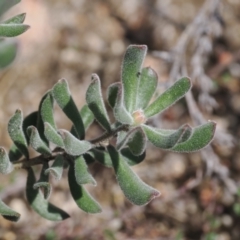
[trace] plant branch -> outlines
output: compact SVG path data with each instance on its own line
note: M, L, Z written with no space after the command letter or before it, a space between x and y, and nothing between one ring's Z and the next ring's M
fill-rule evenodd
M14 162L13 163L14 169L25 169L33 166L38 165L54 160L57 155L62 154L66 154L66 152L58 147L53 150L51 155L49 156L40 155L31 159L25 159L27 158ZM97 146L104 142L110 138L115 136L119 131L128 131L129 129L129 125L121 125L117 127L110 132L106 132L104 133L100 136L96 138L88 141L96 146Z

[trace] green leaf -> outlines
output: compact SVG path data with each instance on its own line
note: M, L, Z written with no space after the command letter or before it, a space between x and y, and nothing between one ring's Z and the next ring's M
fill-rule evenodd
M79 208L88 213L92 213L92 214L96 213L100 213L102 211L100 206L98 202L86 191L84 187L78 184L76 180L75 175L74 165L72 164L70 164L68 175L69 187L73 198Z
M89 165L95 162L95 158L94 158L93 154L92 154L89 152L85 154L83 154L83 156L87 165Z
M47 174L49 175L50 174L54 176L56 180L60 180L62 176L64 164L64 157L61 155L57 155L51 167L45 170L45 174L47 175Z
M54 101L51 92L49 91L45 96L40 106L40 112L43 123L47 122L48 123L56 130L56 125L54 120L53 109L53 105Z
M93 113L92 112L87 105L85 105L81 108L80 112L85 130L86 132L87 130L93 122L95 118L94 117ZM70 130L71 134L73 134L76 138L78 135L75 130L74 126L72 126L71 131Z
M80 114L71 95L68 85L67 81L64 79L60 79L57 84L55 84L52 91L54 99L55 99L59 106L70 120L71 120L78 135L79 139L84 139L85 133L83 122Z
M2 23L1 25L0 23L0 37L14 37L19 35L23 33L29 29L30 27L29 25L21 24L14 24L16 23L6 24Z
M19 14L3 22L5 24L20 24L24 22L26 15L26 13L21 13L23 14Z
M144 110L145 116L148 118L153 116L159 113L168 108L181 98L189 91L191 87L191 83L189 78L185 77L177 81L168 89L162 94L152 103Z
M13 6L20 2L20 0L1 0L0 3L0 16Z
M135 155L140 155L144 152L146 147L146 143L147 139L145 134L141 127L136 127L128 132L123 140L118 144L117 145L117 149L120 150L126 146L128 146L131 152Z
M74 167L76 180L79 185L85 184L89 183L94 185L95 187L97 184L95 180L92 175L88 172L88 167L83 156L80 156L74 159Z
M172 133L168 134L164 134L156 129L152 127L144 125L142 126L144 131L147 136L148 140L154 145L159 148L165 149L169 149L173 147L180 141L182 137L189 128L189 125L186 124L182 126L177 130Z
M115 82L117 83L114 83L110 85L109 86L107 90L107 96L108 102L111 108L114 108L115 104L116 104L118 92L119 90L119 86L122 84L119 82Z
M127 49L127 50L124 57L122 67L122 79L124 96L124 100L125 106L128 111L128 112L132 113L135 108L136 104L137 94L138 81L139 75L141 72L141 68L146 54L147 48L147 46L143 45L130 45Z
M23 155L21 151L17 148L15 144L13 144L10 148L8 155L11 162L14 162L20 159L22 156Z
M42 217L52 221L60 221L65 219L69 217L67 213L50 203L43 197L42 193L37 190L33 188L33 185L36 181L32 168L29 168L28 171L27 183L26 188L26 196L29 203L35 212L36 212Z
M120 151L121 155L125 158L123 158L128 164L128 165L132 166L136 165L140 163L145 159L146 154L145 150L141 155L137 156L132 153L129 148L125 148Z
M216 127L216 123L214 122L209 121L208 123L201 125L193 129L191 136L186 141L178 143L178 144L171 149L171 151L182 152L192 152L197 151L207 146L212 140L213 139Z
M0 41L0 69L7 67L8 65L12 63L16 56L17 48L17 42L15 40L11 41L7 40L9 41Z
M138 84L137 99L136 109L145 109L148 105L157 87L158 82L158 78L157 74L152 68L148 67L144 68L142 70Z
M27 128L32 125L32 126L36 126L37 125L37 121L38 113L37 111L31 113L24 118L22 126L24 134L25 137L28 145L29 145L29 137L27 133ZM13 144L10 149L8 154L11 162L17 161L18 160L22 157L22 153L17 147L15 144Z
M87 153L89 154L98 162L102 164L103 166L111 168L112 167L112 163L109 153L103 150L101 150L99 149L95 148L93 149L89 152Z
M0 147L0 173L4 174L8 174L9 173L13 170L13 166L9 159L8 155L6 151L3 147Z
M30 140L30 145L33 149L42 154L47 155L51 155L51 151L45 143L40 137L40 136L36 127L32 126L29 126L27 130Z
M8 132L10 137L19 150L21 151L26 158L29 158L28 148L27 143L27 141L24 134L22 126L23 124L23 118L22 111L18 109L15 113L10 119L8 123Z
M21 215L10 208L3 202L0 199L0 214L6 219L10 221L17 222L19 220L20 216Z
M46 138L48 141L53 143L57 146L61 148L64 148L64 144L62 138L56 130L47 122L45 122L44 125L44 134Z
M48 199L51 193L52 189L52 188L49 182L49 176L45 174L45 172L48 168L49 167L48 163L44 163L41 171L39 180L33 185L33 188L36 189L42 189L44 198L47 199Z
M129 201L136 205L143 205L147 204L147 203L160 195L160 193L155 189L151 187L142 181L132 170L127 163L115 149L113 146L109 145L108 148L109 153L111 157L114 168L116 174L117 180L124 194Z
M94 116L93 114L87 105L84 105L80 111L80 115L82 116L82 120L84 125L85 131L88 129L93 122L94 120Z
M35 111L31 113L24 118L23 123L23 131L28 144L29 146L29 142L30 140L27 132L27 128L30 126L35 126L35 127L37 126L38 116L38 111Z
M99 78L96 74L92 74L92 78L91 83L88 88L86 94L86 101L90 110L91 110L99 124L108 132L111 132L111 126L109 118L106 110L101 91L101 83Z
M126 109L124 105L123 96L123 92L122 85L119 83L118 93L116 102L113 110L114 116L116 120L123 124L129 124L129 125L133 124L133 119L129 112Z
M63 129L58 131L62 138L64 143L65 149L65 151L69 154L73 156L78 156L83 154L90 150L92 148L92 144L90 142L83 140L80 141L80 140L75 137L69 132Z

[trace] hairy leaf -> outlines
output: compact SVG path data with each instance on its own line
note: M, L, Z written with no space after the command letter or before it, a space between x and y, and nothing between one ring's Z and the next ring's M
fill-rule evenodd
M172 151L181 152L192 152L197 151L207 146L212 140L213 139L216 127L216 123L215 122L211 122L209 121L208 123L204 124L193 129L191 136L186 141L178 143L178 144L171 149Z
M62 138L56 130L47 122L45 122L44 125L44 134L46 138L48 141L53 143L57 146L61 148L64 148L64 144Z
M95 148L90 151L92 152L87 152L93 157L94 157L95 160L100 163L106 167L112 168L110 167L112 167L112 163L109 153L103 150L97 149Z
M16 56L17 48L17 44L16 40L10 40L12 41L7 40L9 41L0 41L0 69L7 67L8 65L12 63Z
M19 220L20 216L21 215L10 208L3 202L0 199L0 214L6 219L10 221L17 222Z
M79 139L84 139L85 133L83 122L80 114L71 95L68 85L67 81L64 79L60 79L57 84L55 84L52 91L54 99L55 99L59 106L70 120L71 120L78 135Z
M30 27L29 25L21 24L17 24L13 23L9 24L2 23L1 25L0 23L0 37L14 37L19 35L23 33L29 29Z
M84 187L78 184L76 180L75 175L74 165L71 164L69 168L68 176L69 186L72 196L78 207L84 211L88 213L98 213L102 211L100 206L98 202L86 191Z
M137 96L137 90L139 74L141 73L141 68L146 54L147 48L147 46L143 45L130 45L127 49L123 60L122 71L122 80L124 92L124 101L126 109L131 113L135 109Z
M186 125L181 126L179 129L174 132L170 134L163 134L156 129L152 127L144 125L142 126L144 131L147 136L148 140L154 145L159 148L165 149L169 149L175 146L181 139L185 132L189 129L189 125L186 124Z
M20 159L22 156L23 155L21 151L17 148L15 144L13 144L10 148L8 155L11 162L14 162Z
M156 197L158 197L160 194L157 190L151 187L142 181L132 170L127 163L115 149L113 146L109 145L108 148L109 153L111 157L114 168L116 174L117 180L124 194L130 202L131 202L136 205L142 205L146 204L150 201Z
M24 134L22 126L23 122L23 118L22 111L18 109L15 113L10 119L8 123L8 132L10 137L19 150L21 151L26 158L29 158L28 148L27 145L27 141Z
M36 212L42 217L52 221L60 221L65 219L69 217L67 213L50 203L45 199L44 198L42 194L39 190L33 188L33 185L36 181L32 168L29 168L28 171L27 183L26 188L26 196L29 203L35 212Z
M124 159L128 164L128 165L132 166L136 165L140 163L145 159L146 154L145 150L141 155L137 156L132 153L129 148L125 148L120 151L121 155L125 158Z
M191 83L189 78L185 77L183 78L182 78L176 82L168 89L163 93L152 103L144 110L145 116L149 118L159 113L168 108L181 98L189 91L191 87Z
M138 84L137 97L137 102L135 110L136 109L145 109L148 105L157 87L158 82L158 78L157 74L152 68L148 67L144 68L143 68L140 76Z
M43 100L42 101L40 108L40 112L43 123L47 122L48 123L55 129L56 129L55 120L54 122L53 105L54 101L51 92L48 92L45 96Z
M117 99L113 110L114 115L117 121L118 121L123 124L133 124L133 119L129 112L126 109L124 105L123 94L123 92L122 85L119 83Z
M0 147L0 173L4 174L8 174L9 173L13 170L13 166L9 159L8 155L6 151L3 147Z
M86 101L88 105L89 109L91 109L91 110L94 115L96 119L103 128L108 132L112 131L111 130L111 127L109 118L106 110L101 91L101 83L99 78L96 74L92 74L92 79L91 83L88 88L86 94Z
M84 140L80 140L75 137L69 132L63 129L58 131L60 134L63 140L66 152L71 155L73 156L77 156L81 155L85 153L92 148L92 144L89 142Z
M94 155L89 152L85 153L87 154L83 154L83 156L87 165L89 165L95 162L95 160Z
M114 83L110 85L109 86L107 90L107 96L108 102L111 108L114 108L115 105L117 100L117 97L119 89L119 85L122 85L118 82Z
M95 187L97 184L96 182L92 175L88 172L88 167L83 156L78 156L74 161L74 167L76 180L79 185L85 184L89 183L94 185Z
M30 140L27 132L27 128L30 126L34 126L37 127L38 115L38 111L34 111L36 112L33 112L26 116L23 121L23 131L28 144L29 146L29 140Z
M93 114L87 105L84 105L80 111L80 113L82 117L83 122L85 130L87 130L93 122L94 120L94 116Z
M27 130L30 140L30 145L33 149L42 154L47 155L51 155L51 151L45 143L40 137L40 136L36 127L32 126L29 126Z
M48 199L51 193L52 189L52 187L49 182L49 176L45 174L45 172L48 168L49 167L48 163L44 163L41 171L39 180L33 185L33 188L36 189L42 189L44 198L47 199Z
M140 155L144 152L146 147L146 143L147 139L145 134L141 127L136 127L128 132L124 139L117 145L117 149L120 150L126 146L128 146L131 152L135 155Z
M26 13L21 13L23 14L19 14L3 22L5 24L20 24L24 22L26 15Z
M64 164L64 157L61 155L57 155L51 167L46 169L45 172L46 175L49 175L50 174L54 176L56 180L60 180L62 176Z

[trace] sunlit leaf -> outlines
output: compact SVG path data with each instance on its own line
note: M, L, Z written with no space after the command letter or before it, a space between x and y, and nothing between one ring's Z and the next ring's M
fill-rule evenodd
M9 135L14 143L17 147L24 155L27 158L29 158L28 148L27 143L27 141L24 134L22 126L23 122L23 118L22 111L18 109L15 113L10 119L8 123L8 131Z
M69 132L66 130L62 129L58 131L60 134L63 140L66 152L71 155L74 156L79 156L85 153L92 148L92 144L89 142L84 140L80 140L75 137Z
M55 84L52 91L54 99L55 99L59 106L70 120L71 120L78 135L79 139L84 139L85 133L83 122L80 114L71 95L68 85L67 81L64 79L60 79L57 84Z
M45 143L40 137L40 136L36 127L32 126L29 126L27 130L30 140L30 145L33 149L42 154L47 155L51 155L51 151Z
M142 126L145 133L149 141L154 145L159 148L165 149L169 149L173 147L180 141L182 137L185 132L190 127L187 124L182 126L181 127L172 133L170 134L162 134L162 132L158 132L158 130L152 127L144 125Z
M14 37L19 35L23 33L29 29L30 27L29 25L23 24L17 24L13 23L9 24L2 23L1 25L0 23L0 37Z
M47 201L39 190L33 188L33 186L36 181L32 168L29 168L28 171L27 183L26 188L26 196L29 203L35 212L36 212L42 217L52 221L60 221L65 219L69 217L69 215L65 212Z
M56 180L60 180L62 176L64 164L64 157L61 155L57 155L51 167L50 167L45 170L45 174L49 175L50 174L54 176Z
M76 180L79 185L85 184L89 183L94 185L96 186L97 184L95 180L92 175L88 172L88 167L83 156L78 156L78 157L74 159L74 167Z
M84 126L85 130L87 130L93 122L94 120L94 116L93 114L87 105L84 105L80 111L81 117L82 115L82 119Z
M47 122L45 122L44 125L44 134L46 138L48 141L53 143L57 146L61 148L64 148L64 144L62 138L56 130Z
M197 151L207 146L212 140L213 139L216 127L216 123L214 122L210 122L210 121L207 123L202 125L195 128L193 128L191 136L186 141L178 143L178 144L171 149L171 151L182 152L190 152Z
M21 215L10 208L3 202L0 199L0 214L6 219L10 221L17 222L19 220L20 216Z
M117 145L117 149L120 150L125 147L127 146L134 155L141 155L144 151L146 147L146 143L147 139L145 134L141 127L136 127L128 132L123 140L118 144Z
M98 202L86 191L84 187L78 184L75 177L75 173L74 166L72 165L70 165L68 175L69 186L72 196L76 203L79 208L88 213L98 213L102 211L100 206Z
M129 201L136 205L142 205L146 204L150 201L156 197L158 197L160 194L157 190L151 187L142 181L132 170L127 163L115 149L113 146L109 145L108 148L109 153L111 157L114 168L116 174L117 180L124 194Z
M116 120L123 124L129 124L131 125L133 123L133 119L129 112L126 109L124 105L123 92L122 85L119 83L117 99L113 110Z
M143 68L139 79L137 91L137 102L135 110L136 109L145 109L153 96L153 95L156 90L158 82L158 78L157 74L152 68L148 67L144 68Z
M147 48L147 46L143 45L130 45L127 49L123 60L122 71L122 78L124 97L124 101L126 109L131 113L135 108L136 104L137 94L138 79L141 72L141 68L146 54Z
M168 108L181 98L188 92L191 87L191 83L189 78L185 77L183 78L182 78L176 82L169 88L163 93L152 103L144 110L145 116L149 118L159 113Z

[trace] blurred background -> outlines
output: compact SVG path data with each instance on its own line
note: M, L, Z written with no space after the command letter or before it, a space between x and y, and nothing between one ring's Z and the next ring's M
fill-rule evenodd
M211 147L195 154L177 154L159 150L149 145L146 161L133 168L145 182L156 188L163 194L145 207L134 206L126 200L116 181L112 170L104 168L99 164L94 164L90 170L98 183L97 187L88 187L89 191L102 204L103 212L94 216L80 211L70 196L66 176L59 182L53 181L54 190L50 201L59 206L70 214L71 218L59 223L51 222L43 219L30 209L26 202L24 193L26 177L25 170L16 171L7 177L0 174L0 198L16 211L21 213L20 222L12 223L0 217L0 239L4 240L27 239L75 239L120 240L124 239L185 240L240 240L240 146L239 142L240 130L240 0L178 0L133 0L129 1L97 0L90 1L84 0L23 0L4 15L3 20L22 12L28 13L25 22L31 26L30 30L18 37L18 54L13 64L0 72L0 145L9 149L11 142L7 134L7 122L17 108L21 108L25 116L38 108L38 104L43 94L61 78L68 80L73 97L79 108L85 103L85 95L92 73L98 73L102 82L104 95L109 84L120 80L121 63L125 50L129 44L147 44L149 49L144 65L153 67L159 76L159 93L183 75L189 75L193 81L192 95L183 100L152 120L151 124L158 127L176 128L187 122L194 127L210 119L217 122L217 133ZM71 124L57 108L56 121L59 128L68 128ZM86 135L88 139L99 135L102 131L95 123Z

